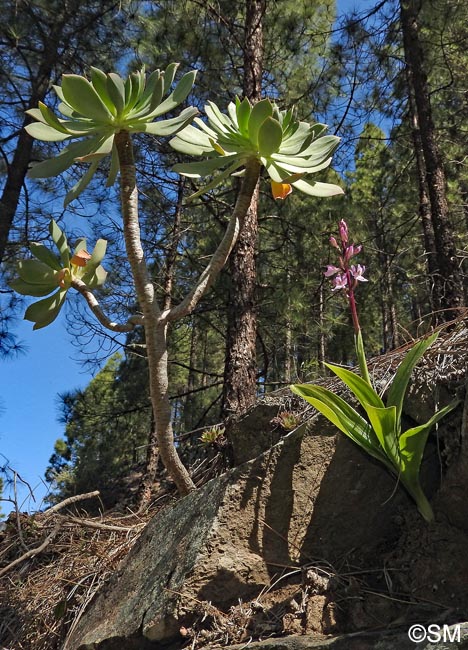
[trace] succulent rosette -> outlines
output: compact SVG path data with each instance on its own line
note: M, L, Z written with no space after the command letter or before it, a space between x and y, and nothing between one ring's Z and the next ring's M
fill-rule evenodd
M37 121L28 125L26 129L31 136L40 140L57 142L76 139L64 148L57 156L34 165L28 175L32 178L43 178L59 175L76 162L89 163L89 168L79 181L66 196L65 205L79 196L89 183L103 158L111 156L107 185L114 185L119 168L118 158L114 140L115 134L122 130L134 133L147 133L157 136L171 136L191 122L198 110L190 106L173 118L155 121L159 117L175 108L187 98L193 86L196 72L191 71L183 75L170 94L178 64L172 63L163 71L156 70L147 76L144 68L131 74L125 81L116 73L107 74L92 66L90 80L76 74L63 74L61 86L53 86L59 98L58 110L64 118L59 117L43 103L39 101L39 108L30 109L26 112Z
M57 317L64 303L67 292L74 280L81 280L87 287L91 289L101 286L105 281L107 274L101 263L106 251L107 241L99 238L91 254L86 249L87 243L85 238L80 239L72 252L69 246L66 236L53 219L49 227L49 232L58 250L59 256L41 243L31 243L30 249L35 259L20 260L17 264L18 277L9 282L11 288L23 295L36 297L49 296L30 305L26 311L24 318L34 323L33 329L39 329L48 325Z
M337 136L324 134L328 126L319 123L311 124L296 119L293 110L282 111L267 98L253 105L246 98L241 101L237 96L235 100L228 105L227 114L223 114L214 102L206 102L205 111L208 122L195 118L195 126L191 124L182 129L169 143L174 149L184 154L207 157L204 161L176 164L173 169L182 175L194 178L213 176L212 180L189 198L194 198L214 188L231 174L241 175L241 169L250 158L257 158L265 168L270 178L274 198L284 199L294 188L312 196L325 197L342 194L343 190L337 185L311 180L309 176L329 167L332 155L341 140Z

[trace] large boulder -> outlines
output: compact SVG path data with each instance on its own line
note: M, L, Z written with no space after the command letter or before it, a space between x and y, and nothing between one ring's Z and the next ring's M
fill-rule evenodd
M415 507L391 477L344 438L336 435L321 418L315 418L307 431L305 426L287 436L267 452L213 480L200 489L159 513L149 524L119 570L101 592L75 628L66 646L69 650L92 648L131 648L132 639L140 650L145 642L166 642L177 637L181 628L188 625L196 603L208 602L225 612L240 599L247 600L258 595L284 567L306 565L318 557L322 563L333 565L339 558L352 557L358 548L361 563L370 563L380 547L396 536L395 515L406 508L417 518Z

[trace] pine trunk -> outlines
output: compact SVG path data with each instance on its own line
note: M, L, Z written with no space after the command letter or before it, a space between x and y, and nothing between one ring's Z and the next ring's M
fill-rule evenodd
M223 402L222 410L225 417L243 411L255 402L257 390L256 340L257 336L256 282L256 254L258 230L258 206L259 188L257 184L243 227L229 259L229 265L231 288L229 296L225 368L224 377ZM244 45L244 75L243 94L252 102L258 102L261 98L263 49L263 18L266 7L266 0L246 0L245 40Z
M409 85L409 93L413 93L414 97L425 167L426 182L431 208L431 217L437 254L435 276L441 288L440 303L441 311L439 320L444 321L450 320L457 315L462 303L462 284L457 262L453 231L449 219L448 207L446 195L446 181L441 156L437 142L431 107L429 87L424 67L424 58L419 36L418 14L420 3L413 0L400 1L401 25Z

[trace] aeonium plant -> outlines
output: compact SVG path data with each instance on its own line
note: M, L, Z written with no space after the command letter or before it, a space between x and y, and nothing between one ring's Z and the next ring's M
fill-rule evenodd
M339 238L330 237L330 244L339 251L339 262L337 266L329 265L325 273L326 277L331 278L334 292L342 291L348 300L354 328L356 352L360 375L340 366L328 363L324 364L347 385L364 410L366 418L343 399L324 387L306 384L291 386L291 390L311 404L341 431L369 454L381 462L402 484L414 500L422 517L429 522L434 519L433 510L420 484L420 468L428 436L432 427L458 404L458 399L438 411L424 424L402 431L402 413L404 398L412 371L427 349L434 343L438 336L438 331L413 346L399 366L387 393L385 402L374 387L369 375L355 299L355 291L359 282L368 281L364 277L365 267L351 262L363 247L348 243L348 227L343 219L339 225Z
M105 73L96 67L91 67L90 80L77 74L63 74L62 85L53 87L60 101L58 105L59 117L40 101L38 107L25 112L36 120L25 128L31 136L40 140L57 142L72 140L57 156L34 165L29 174L29 178L42 178L55 176L63 172L75 163L89 163L89 168L79 181L66 195L65 206L80 195L92 179L101 161L109 155L111 159L108 175L107 186L111 186L115 183L120 164L115 135L122 131L130 133L145 133L157 136L170 136L187 125L199 111L193 107L188 107L176 116L166 120L156 119L180 105L188 96L193 87L196 71L186 72L170 93L179 63L172 63L164 71L156 70L147 76L144 68L131 74L124 80L116 73Z
M197 117L194 121L198 128L190 124L180 131L170 142L171 147L184 154L206 157L205 161L176 164L174 170L185 176L195 178L214 176L211 181L190 197L194 198L214 188L231 175L244 175L247 162L254 160L264 167L270 179L273 197L277 199L285 199L295 188L311 196L326 197L344 193L342 188L334 184L320 182L309 179L310 175L329 167L332 155L341 140L334 135L324 135L327 126L319 123L313 124L297 120L293 110L281 110L267 98L252 106L247 97L241 101L237 96L227 107L227 114L222 113L215 103L207 102L205 109L208 123Z
M72 252L69 246L65 235L53 219L49 227L49 233L57 249L58 255L42 244L32 242L29 249L36 259L30 259L20 260L17 264L18 277L10 282L11 288L23 295L35 297L49 296L32 304L27 308L24 318L34 323L35 330L45 327L54 321L58 315L64 303L68 291L72 286L84 285L91 290L101 286L105 281L107 273L100 263L105 255L107 244L105 240L99 238L91 254L86 249L87 243L85 238L81 238Z

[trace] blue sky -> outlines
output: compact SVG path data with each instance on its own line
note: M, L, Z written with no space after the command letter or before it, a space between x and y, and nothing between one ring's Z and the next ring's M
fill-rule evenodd
M61 316L55 322L42 330L32 331L32 323L21 320L15 331L20 339L27 345L27 353L16 358L0 362L0 453L8 459L10 466L29 482L36 496L36 503L26 498L29 490L22 488L18 489L21 500L26 499L21 510L37 509L47 491L43 481L44 473L53 450L55 440L63 435L63 425L58 422L57 394L76 388L84 387L90 380L90 373L84 373L82 367L76 360L78 352L69 339ZM0 507L4 514L11 509L11 504L3 503ZM0 457L0 465L4 465L4 458Z

